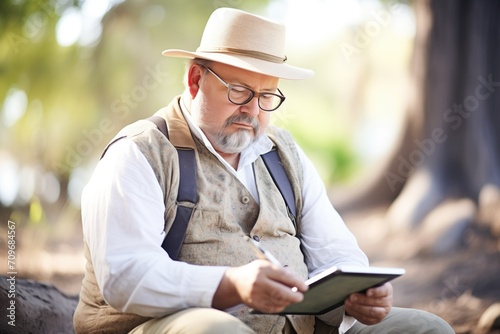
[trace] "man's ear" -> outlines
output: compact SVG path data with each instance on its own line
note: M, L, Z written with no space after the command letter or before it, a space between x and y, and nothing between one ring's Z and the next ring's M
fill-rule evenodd
M198 93L200 82L202 75L203 69L200 65L194 64L189 68L189 70L187 80L190 95L192 99L194 99Z

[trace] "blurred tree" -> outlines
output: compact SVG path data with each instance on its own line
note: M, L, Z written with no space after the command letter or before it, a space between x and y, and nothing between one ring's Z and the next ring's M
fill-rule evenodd
M0 126L2 130L2 146L18 154L19 160L24 163L38 163L50 170L52 163L60 157L56 148L72 138L73 125L81 122L80 115L85 115L86 110L92 109L91 99L75 102L74 92L89 93L86 84L88 74L82 67L75 47L63 48L58 45L55 32L58 20L64 10L75 5L72 1L51 2L41 1L3 1L0 10L0 71L2 78L0 85L0 100L4 100L14 90L23 91L27 99L27 106L14 122L5 122L7 115L13 110L3 110Z
M92 166L107 142L123 125L153 112L161 107L182 90L182 66L168 67L168 60L160 55L163 49L177 47L196 48L206 21L214 9L223 6L240 8L257 12L266 5L268 1L219 0L169 1L60 0L56 1L36 0L8 0L0 2L0 99L2 103L0 109L0 162L8 162L12 184L1 184L2 188L11 187L15 197L13 203L4 203L0 195L0 215L5 222L17 207L30 212L30 207L43 207L43 215L30 215L43 218L48 210L54 214L43 221L57 221L63 208L68 208L68 187L75 175L81 177L72 185L86 181L87 166ZM60 36L66 28L61 26L65 18L73 24L72 28L83 30L73 42L61 43ZM98 36L94 42L85 42L88 31ZM90 18L99 21L92 29L85 30ZM98 6L106 7L102 14L98 14ZM74 193L78 193L81 185L74 187ZM21 198L21 188L28 189ZM24 217L29 217L30 213L25 211Z
M417 18L417 33L413 60L414 94L408 109L407 130L403 133L399 147L383 167L375 180L365 189L358 203L381 203L394 200L386 218L395 225L410 228L419 224L434 210L448 201L454 201L463 206L464 202L457 199L466 199L473 209L462 226L466 226L478 218L476 212L482 213L486 206L496 205L496 217L490 212L489 219L500 220L498 209L500 202L500 137L498 131L500 127L500 67L497 62L500 57L500 1L447 0L414 1Z
M88 90L86 86L87 73L79 60L75 47L61 48L56 41L56 25L62 13L68 8L77 6L78 1L9 1L0 2L0 99L3 103L0 115L0 143L3 163L11 163L14 169L7 170L9 179L1 185L4 189L9 188L15 197L13 205L6 210L0 210L1 217L7 218L15 207L40 208L40 200L52 204L60 198L64 198L67 174L59 180L53 171L53 163L64 155L61 148L74 140L75 124L81 123L86 110L92 109L92 99L85 98L81 101L75 101L75 91L88 98ZM29 212L30 217L37 217L40 222L45 215Z
M234 7L256 12L267 4L267 0L256 1L228 0L205 1L199 0L187 2L180 0L166 2L154 0L149 2L135 1L126 1L114 7L103 20L103 29L102 38L93 55L93 65L99 73L107 73L100 77L96 85L101 108L100 118L111 117L116 125L110 136L114 134L121 126L141 117L147 116L167 103L175 96L182 92L184 71L182 60L171 60L160 55L163 50L169 48L197 49L203 29L208 18L214 9L224 6Z

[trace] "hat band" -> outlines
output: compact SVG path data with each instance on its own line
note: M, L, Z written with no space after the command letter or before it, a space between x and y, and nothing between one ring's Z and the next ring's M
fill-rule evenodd
M221 48L217 48L210 50L197 50L197 52L216 53L225 53L246 56L276 63L285 63L287 59L286 55L284 58L257 51L237 49L233 48L223 47L219 47Z

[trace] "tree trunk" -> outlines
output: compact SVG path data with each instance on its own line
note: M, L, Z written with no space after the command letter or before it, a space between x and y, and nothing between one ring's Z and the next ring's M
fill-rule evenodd
M428 35L431 26L429 0L414 1L414 8L417 19L416 33L410 69L412 78L410 100L405 111L404 123L398 139L392 149L377 165L373 167L371 173L348 191L346 196L343 189L336 195L336 206L343 212L356 211L361 208L382 205L386 205L396 199L401 192L408 178L413 173L414 168L402 162L403 157L408 156L415 148L414 139L422 137L424 115L423 98L424 81L426 72Z
M429 212L449 198L469 198L475 203L480 203L480 197L490 202L493 195L498 201L498 191L492 190L500 187L500 137L498 133L500 126L500 66L497 62L500 58L500 2L492 0L488 1L472 1L441 0L430 2L430 13L432 17L432 23L428 38L424 83L422 87L424 126L422 137L414 141L413 149L398 156L399 164L397 171L392 171L397 177L409 169L414 171L402 191L389 210L388 217L395 225L414 226L422 222Z

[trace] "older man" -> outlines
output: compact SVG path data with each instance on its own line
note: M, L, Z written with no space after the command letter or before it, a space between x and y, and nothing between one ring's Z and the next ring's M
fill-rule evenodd
M207 23L200 46L196 52L165 50L165 56L192 58L187 68L184 93L158 112L160 125L143 119L125 128L107 148L83 194L82 211L87 266L79 303L74 320L76 333L389 333L453 333L445 322L431 314L415 310L392 308L392 287L389 283L349 297L342 307L317 317L310 315L274 315L290 304L300 302L306 289L305 279L333 265L369 265L366 257L330 203L321 180L310 161L286 131L269 126L270 116L286 99L279 87L279 79L304 79L313 75L311 71L288 65L284 50L285 30L283 25L239 10L223 8L215 11ZM263 159L263 155L276 149L294 196L294 215ZM256 258L244 237L258 240L275 255L284 266ZM186 181L195 192L192 204L178 196ZM185 152L192 152L191 164L183 165ZM195 171L187 182L183 176L187 169ZM185 232L177 232L182 216L185 223ZM250 307L267 314L251 314ZM166 123L168 131L161 132L161 122Z

